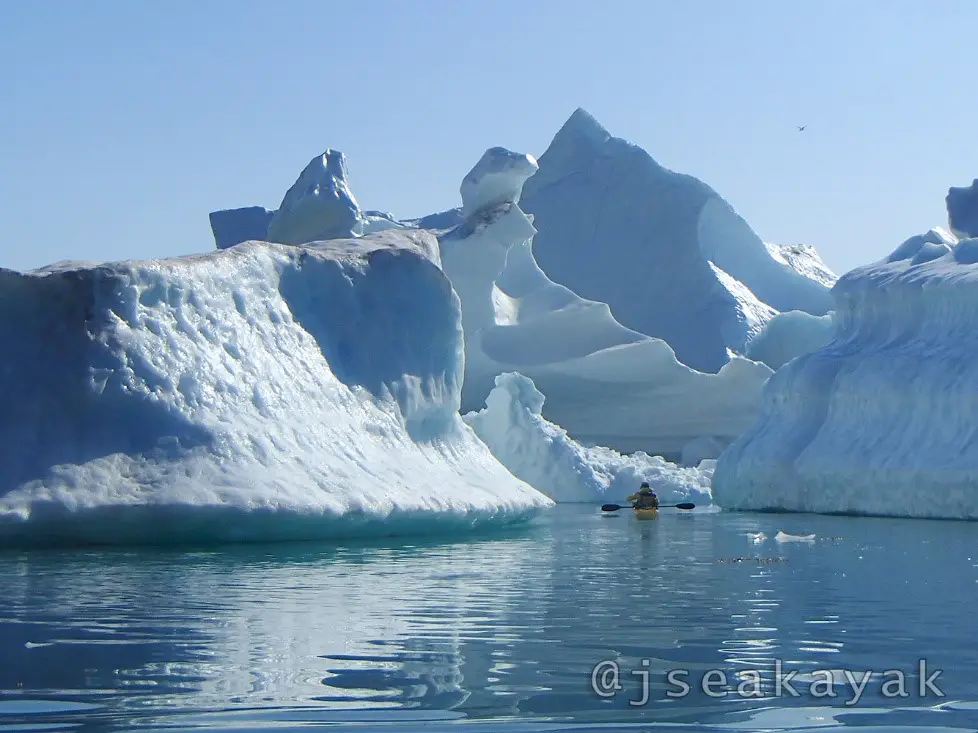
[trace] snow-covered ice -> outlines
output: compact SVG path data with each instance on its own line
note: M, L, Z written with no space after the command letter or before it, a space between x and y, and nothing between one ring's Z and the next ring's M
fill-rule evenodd
M772 259L782 263L793 269L801 275L809 279L822 284L827 288L831 288L839 277L822 261L814 247L808 245L796 244L784 245L765 242L766 247Z
M775 311L800 310L821 316L831 308L831 274L810 248L780 248L765 244L725 200L699 179L665 169L640 147L611 135L591 115L579 108L564 124L538 162L540 170L524 186L520 207L533 216L537 233L532 248L537 262L547 276L584 298L609 304L614 319L629 329L666 340L682 363L701 371L716 371L729 360L729 351L743 354L749 340Z
M483 409L463 416L465 420L505 466L515 475L559 502L595 502L622 501L645 480L656 489L662 503L689 501L701 504L711 503L710 484L711 469L683 468L641 452L626 456L607 448L582 446L567 435L566 431L543 418L541 414L545 398L529 378L516 373L499 374Z
M536 167L531 157L491 147L464 180L460 192L468 196L479 171L493 170L492 188L507 195L483 197L490 202L473 210L455 226L438 233L443 266L461 300L466 352L462 410L480 410L500 373L514 371L530 378L546 397L544 416L569 432L577 440L626 452L640 450L677 458L689 441L709 435L724 446L749 426L756 414L763 385L772 372L767 366L734 356L718 374L700 373L680 363L669 344L623 327L612 316L607 304L586 300L548 278L533 259L532 241L537 230L515 199L532 178Z
M538 170L538 164L532 155L513 152L501 147L496 147L488 150L478 162L463 179L460 188L462 203L461 215L466 220L481 211L487 211L505 204L519 202L524 182Z
M0 384L0 534L2 541L155 542L291 539L388 534L481 526L524 519L553 504L547 497L511 475L459 417L463 340L458 299L440 267L437 241L426 232L390 230L360 238L297 247L251 242L207 254L170 259L55 267L24 273L0 269L0 340L17 348L5 354Z
M941 518L978 519L978 366L974 323L978 322L978 239L957 240L944 230L936 229L903 242L889 257L845 274L835 286L835 335L826 345L787 364L773 375L765 391L763 406L757 422L720 457L715 470L713 487L715 502L730 509L765 509Z

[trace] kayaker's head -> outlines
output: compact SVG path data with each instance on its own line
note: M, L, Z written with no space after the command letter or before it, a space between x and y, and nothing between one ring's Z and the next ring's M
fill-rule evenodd
M648 482L643 482L640 488L639 493L646 494L650 494L654 493L650 487Z

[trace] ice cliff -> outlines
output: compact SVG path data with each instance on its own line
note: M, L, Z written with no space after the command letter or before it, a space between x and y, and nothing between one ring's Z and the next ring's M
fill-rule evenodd
M957 239L946 231L935 229L905 241L887 259L847 272L835 286L835 334L827 344L790 362L774 374L766 387L759 419L718 460L714 476L714 498L729 509L802 511L944 518L978 518L978 366L975 356L975 324L978 320L978 238Z
M0 542L162 542L294 539L388 534L475 527L524 519L552 503L500 465L459 415L463 341L458 298L441 269L436 238L424 232L392 231L300 247L252 242L207 254L170 259L52 267L25 273L0 269L0 339L17 346L4 356L0 384Z

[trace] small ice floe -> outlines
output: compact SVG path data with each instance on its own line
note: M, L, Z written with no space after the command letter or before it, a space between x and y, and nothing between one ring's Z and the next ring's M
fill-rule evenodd
M812 542L815 538L815 534L803 535L792 535L787 533L782 530L777 533L775 540L779 542L789 542L793 541L798 542Z
M748 532L747 535L748 537L753 543L758 544L762 543L766 539L766 535L762 532Z

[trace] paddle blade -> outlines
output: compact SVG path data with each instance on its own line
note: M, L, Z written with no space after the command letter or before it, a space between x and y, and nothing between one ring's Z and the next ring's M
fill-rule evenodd
M620 505L616 504L605 504L601 506L601 510L605 512L616 511L624 507Z
M695 508L695 504L691 503L682 503L675 505L677 509L690 510Z

